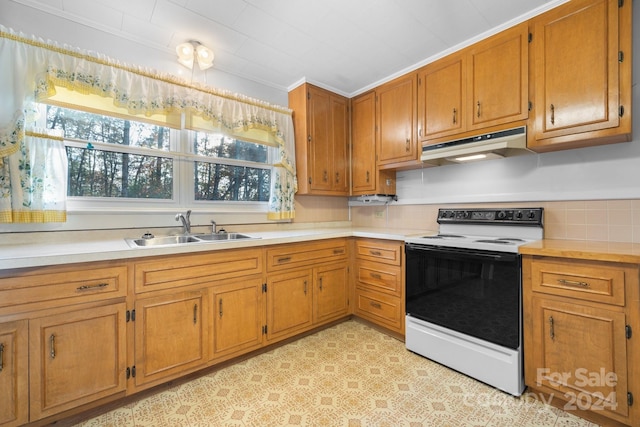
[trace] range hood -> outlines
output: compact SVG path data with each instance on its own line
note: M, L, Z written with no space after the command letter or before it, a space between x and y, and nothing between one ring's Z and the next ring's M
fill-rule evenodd
M487 160L534 153L526 148L526 126L495 132L472 137L444 142L436 144L423 146L422 151L421 160L428 166L437 166L446 164L461 163L480 160Z

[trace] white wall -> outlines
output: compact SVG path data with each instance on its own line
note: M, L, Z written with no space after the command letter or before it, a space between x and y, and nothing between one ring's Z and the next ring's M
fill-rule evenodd
M425 204L479 202L538 201L621 199L640 198L640 89L637 84L640 78L640 7L634 7L634 29L633 42L635 55L633 59L633 140L629 142L593 147L480 162L472 164L457 164L397 173L397 192L400 204Z
M44 39L103 54L127 64L147 67L162 72L178 75L188 80L192 78L191 71L178 64L175 50L161 47L151 48L125 40L115 35L92 28L51 15L46 14L36 9L6 0L0 0L0 24L29 36L34 35ZM214 61L214 67L204 72L196 69L193 73L193 80L221 89L228 90L282 106L287 106L288 97L286 88L276 88L226 73L217 69Z

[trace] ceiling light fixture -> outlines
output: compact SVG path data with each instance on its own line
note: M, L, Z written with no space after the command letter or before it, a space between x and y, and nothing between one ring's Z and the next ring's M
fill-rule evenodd
M213 51L199 42L191 39L190 41L180 44L175 48L178 56L178 62L188 68L193 70L194 61L197 61L200 70L205 70L212 67L214 58Z

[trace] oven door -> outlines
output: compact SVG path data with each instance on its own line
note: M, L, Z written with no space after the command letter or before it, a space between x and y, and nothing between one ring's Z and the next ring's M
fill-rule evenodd
M521 341L521 262L519 254L504 252L482 251L406 243L405 247L406 257L406 315L419 319L486 341L513 349L519 349Z

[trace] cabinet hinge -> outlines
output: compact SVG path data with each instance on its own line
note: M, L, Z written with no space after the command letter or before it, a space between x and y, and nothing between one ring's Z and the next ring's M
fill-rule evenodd
M627 403L629 407L633 405L633 394L631 392L627 392Z
M619 51L618 56L618 60L621 64L624 60L624 53L623 51Z
M263 325L262 330L262 334L265 335L267 334L267 325Z
M626 325L625 328L625 335L627 339L630 339L632 336L632 329L630 325Z
M533 107L533 105L531 101L529 101L528 104L528 111L531 111Z
M308 179L308 183L311 184L312 184L312 179L310 176Z
M420 87L421 83L421 78L418 78L418 84Z
M624 115L625 109L624 111L624 106L620 105L622 106L619 106L619 117L623 117Z
M128 311L127 309L126 314L126 322L133 321L135 321L135 309Z
M528 33L528 42L531 43L533 38L533 34L532 33Z
M126 379L133 378L131 377L135 378L136 374L136 369L135 364L134 366L126 368Z
M307 99L310 100L311 99L311 95L309 91L307 93Z
M267 283L264 283L262 286L262 292L265 293L267 292Z
M619 8L622 8L624 4L624 0L618 0L618 4Z

